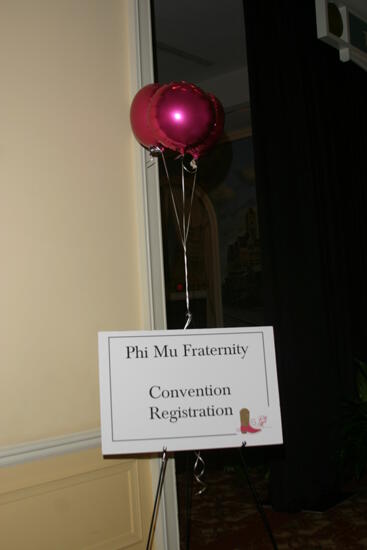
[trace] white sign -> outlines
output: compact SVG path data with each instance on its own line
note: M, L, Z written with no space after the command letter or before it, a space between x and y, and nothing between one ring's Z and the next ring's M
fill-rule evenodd
M99 332L99 358L102 436L102 450L104 454L114 454L160 452L166 447L167 451L192 450L241 446L244 441L250 446L283 443L272 327L152 331L146 332Z

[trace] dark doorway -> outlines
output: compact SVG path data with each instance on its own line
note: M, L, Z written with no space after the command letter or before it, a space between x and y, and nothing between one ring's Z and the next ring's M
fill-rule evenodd
M225 137L199 167L201 201L192 242L192 297L198 310L194 315L195 327L268 324L274 326L285 445L279 450L271 448L271 503L279 511L320 510L338 497L343 480L339 462L345 400L356 397L354 358L366 360L366 207L366 72L351 63L341 63L337 51L317 39L314 0L299 4L286 0L271 4L265 0L183 2L178 13L176 3L165 0L154 0L156 48L156 75L158 81L188 80L217 95L224 105L227 116ZM174 230L162 179L162 217L166 264L165 269L169 328L180 327L182 268L175 260ZM215 452L207 460L218 464L231 454ZM252 104L250 108L246 57L249 62ZM209 252L205 242L216 243ZM243 6L246 18L246 51ZM218 62L210 55L219 54ZM201 41L204 49L196 49ZM261 242L258 229L258 208ZM228 78L227 85L219 86Z
M199 159L196 196L193 206L188 246L190 300L193 317L192 328L263 325L262 272L260 242L259 237L254 163L243 7L242 0L235 0L229 5L221 1L206 0L198 2L187 0L183 3L184 10L177 11L177 4L168 0L153 0L153 7L155 64L156 81L162 83L180 80L186 80L217 96L223 105L226 115L224 135L214 149ZM166 302L168 328L183 328L185 320L184 279L183 256L165 174L163 170L160 178L163 243L164 247ZM172 183L179 193L181 176L174 158L170 157L167 162Z
M191 328L249 326L264 325L261 250L258 223L256 190L246 49L244 14L242 0L233 0L229 3L221 0L186 0L179 6L170 0L152 0L153 27L156 82L163 83L186 80L217 96L223 105L226 116L224 134L215 148L199 159L196 192L193 205L188 243L188 274L190 293L190 308L193 315ZM185 283L183 253L165 170L161 164L160 169L160 186L165 277L167 329L183 328L186 320ZM211 450L203 453L209 490L204 499L218 509L218 490L226 484L232 485L231 494L236 495L235 487L244 483L236 469L239 465L238 452L231 450ZM175 453L181 536L183 547L188 523L190 492L201 488L193 483L192 471L195 457L193 452ZM181 177L180 168L174 156L167 153L166 161L174 193L180 194ZM266 460L263 450L250 449L251 461L266 467ZM199 547L199 540L190 540L194 547ZM216 488L210 483L216 479ZM245 504L238 502L239 510ZM232 505L236 506L237 495Z

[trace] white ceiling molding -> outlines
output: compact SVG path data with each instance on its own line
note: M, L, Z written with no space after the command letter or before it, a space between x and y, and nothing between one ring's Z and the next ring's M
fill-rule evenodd
M367 3L363 0L347 0L343 2L339 1L331 2L327 0L315 0L317 28L317 37L339 50L340 61L345 62L351 60L367 71Z

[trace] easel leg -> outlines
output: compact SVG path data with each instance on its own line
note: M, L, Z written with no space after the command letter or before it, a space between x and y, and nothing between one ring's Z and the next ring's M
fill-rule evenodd
M153 542L156 525L158 515L160 500L164 483L165 476L167 463L167 454L166 447L164 447L163 451L160 471L158 483L155 498L152 516L150 526L146 550L150 550Z
M185 519L184 517L185 525L185 550L189 550L190 546L191 524L191 516L192 494L192 466L191 468L192 460L192 453L186 450L185 478Z
M246 442L244 441L239 451L240 453L241 460L248 485L252 494L258 511L262 518L265 527L269 537L271 543L274 550L277 550L278 548L275 540L269 523L262 505L255 489L251 482L246 463L244 456L244 452L246 444Z

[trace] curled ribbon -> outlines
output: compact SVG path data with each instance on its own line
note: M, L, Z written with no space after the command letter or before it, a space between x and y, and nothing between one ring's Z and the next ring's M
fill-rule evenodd
M206 491L207 487L206 483L202 479L205 473L205 462L201 455L200 451L196 451L195 453L196 459L194 465L194 476L195 480L201 488L196 492L196 495L201 495Z

